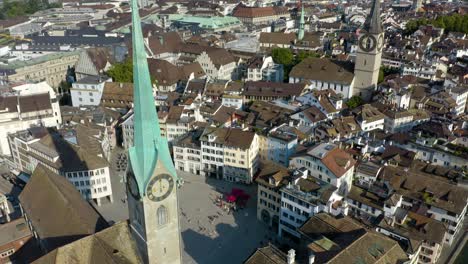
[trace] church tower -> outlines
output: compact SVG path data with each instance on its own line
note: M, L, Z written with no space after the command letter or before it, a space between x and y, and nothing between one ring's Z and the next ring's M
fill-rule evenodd
M298 40L302 40L304 36L304 28L305 24L304 13L304 7L302 3L301 8L301 12L299 25L298 36Z
M134 238L144 262L150 264L154 263L181 264L180 235L178 213L177 188L180 182L175 170L168 147L167 139L161 136L157 114L155 110L152 89L138 9L137 0L131 0L132 18L133 79L134 89L134 146L129 149L129 168L127 172L127 191L130 227Z
M382 26L380 15L380 0L374 0L370 14L365 23L364 28L360 33L358 41L358 47L356 56L355 69L354 74L355 74L353 91L353 95L357 95L366 100L370 99L372 92L377 86L378 79L381 62L382 51L384 42L384 32Z

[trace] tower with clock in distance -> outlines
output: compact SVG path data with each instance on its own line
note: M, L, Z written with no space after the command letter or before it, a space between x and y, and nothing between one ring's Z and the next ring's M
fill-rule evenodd
M134 85L134 146L129 149L129 167L126 174L129 220L132 233L144 262L148 263L181 264L180 235L178 213L177 188L181 182L176 173L169 150L167 139L161 136L157 114L155 109L151 83L138 8L137 0L131 0L132 18L133 81Z
M373 0L373 2L370 15L366 21L363 29L359 35L354 74L355 74L353 89L353 94L361 97L366 100L370 99L371 94L377 88L378 79L381 63L381 59L384 42L384 29L383 31L380 15L380 0Z

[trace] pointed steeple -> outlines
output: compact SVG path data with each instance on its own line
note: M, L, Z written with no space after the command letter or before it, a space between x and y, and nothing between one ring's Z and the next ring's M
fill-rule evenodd
M138 184L140 194L143 195L145 188L155 169L158 161L162 161L164 167L175 175L175 170L170 155L167 144L167 140L161 136L159 122L155 107L151 80L148 68L147 56L142 32L137 0L131 0L132 18L132 40L133 58L134 110L133 122L134 124L134 145L129 151L130 160L131 166Z
M301 13L299 26L298 39L301 40L303 39L304 35L304 27L305 23L304 18L304 7L302 3L301 8Z
M373 4L368 18L366 21L364 28L368 33L373 34L379 34L383 32L383 29L380 16L380 0L373 0Z

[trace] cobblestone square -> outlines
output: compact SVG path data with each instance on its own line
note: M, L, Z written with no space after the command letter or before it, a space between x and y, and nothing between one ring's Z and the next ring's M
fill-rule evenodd
M201 263L205 264L216 263L242 263L258 247L267 243L269 239L274 238L272 232L263 224L256 219L256 186L241 185L201 176L178 172L184 179L185 183L179 190L178 196L179 198L181 234L183 246L183 263ZM245 208L229 214L215 204L216 197L223 193L229 193L233 187L242 189L251 196Z

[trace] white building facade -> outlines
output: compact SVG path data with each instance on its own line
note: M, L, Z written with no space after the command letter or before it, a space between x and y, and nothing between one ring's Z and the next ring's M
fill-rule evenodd
M44 82L33 84L26 84L17 86L13 88L8 92L0 94L0 102L3 102L4 109L0 109L0 155L11 155L8 145L7 135L19 131L26 129L34 125L41 125L45 127L57 127L61 125L62 119L58 100L55 92L50 85Z

